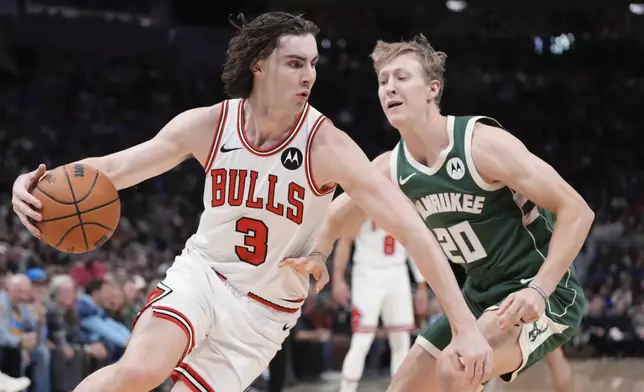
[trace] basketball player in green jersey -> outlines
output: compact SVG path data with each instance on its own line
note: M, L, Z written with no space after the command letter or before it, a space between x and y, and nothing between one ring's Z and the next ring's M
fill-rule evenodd
M451 261L463 264L468 275L462 292L481 329L494 350L492 374L510 382L520 372L551 353L549 360L561 363L565 379L568 365L558 348L570 339L581 321L586 303L583 292L571 266L587 236L594 217L593 212L579 194L549 165L534 155L518 140L492 119L484 116L443 116L439 110L446 56L434 50L422 35L410 42L378 43L372 55L378 77L380 102L389 122L400 132L402 139L394 149L379 156L374 163L396 183L413 204ZM444 355L453 334L447 318L442 318L427 328L419 337L392 381L388 391L459 391L480 389L481 385L463 385L473 378L463 372L461 364ZM345 194L333 202L324 227L318 239L317 250L330 253L334 240L364 219L364 214ZM555 373L555 384L562 384L561 376Z

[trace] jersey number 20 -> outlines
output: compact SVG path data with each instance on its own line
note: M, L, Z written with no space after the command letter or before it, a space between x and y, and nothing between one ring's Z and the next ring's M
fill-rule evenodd
M245 234L244 239L244 246L235 246L235 253L241 261L257 266L262 264L265 262L267 254L268 228L263 221L246 217L242 217L236 221L236 231L240 233Z
M433 229L435 235L438 242L449 259L455 263L465 264L479 260L487 256L487 253L467 220L447 228L437 228Z

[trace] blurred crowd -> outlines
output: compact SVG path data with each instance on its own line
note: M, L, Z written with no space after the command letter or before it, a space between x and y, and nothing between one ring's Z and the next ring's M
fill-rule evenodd
M196 226L202 206L203 173L196 162L188 162L157 178L121 192L123 216L115 235L100 249L84 255L64 255L32 237L12 213L9 190L16 176L43 163L50 168L84 157L106 154L148 139L176 114L189 108L213 104L224 98L218 68L176 66L172 61L137 57L109 57L8 45L5 49L17 68L0 68L0 321L0 371L15 377L28 375L34 392L69 392L88 373L119 358L129 339L132 318ZM505 127L523 140L530 149L553 165L589 202L598 216L591 234L575 264L591 304L581 330L566 351L577 356L644 356L644 199L644 166L637 147L643 144L638 115L644 96L644 76L640 73L644 49L628 37L598 34L579 34L567 52L552 54L548 37L543 37L541 47L533 36L495 38L491 35L441 36L431 42L449 55L443 111L452 114L485 114L498 119ZM378 109L375 74L367 56L379 35L370 33L369 22L352 35L334 28L322 13L321 57L312 103L346 131L372 156L393 146L397 138ZM351 310L337 306L326 290L306 300L302 317L289 340L289 354L302 358L291 365L292 379L320 379L328 370L338 369L349 343ZM386 368L387 347L383 335L374 345L368 365L375 373ZM442 312L434 299L427 314L417 314L418 329L431 322ZM411 36L409 30L394 22L384 37Z

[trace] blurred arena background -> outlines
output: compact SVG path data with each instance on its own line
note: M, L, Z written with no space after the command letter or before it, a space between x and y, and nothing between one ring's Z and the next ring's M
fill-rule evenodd
M310 101L350 134L372 158L398 140L378 106L376 78L368 55L377 40L408 39L420 32L449 57L442 111L452 114L484 114L494 117L555 168L584 196L597 214L591 235L575 263L590 303L586 320L565 352L572 361L582 391L644 391L644 313L644 137L642 123L644 96L644 5L615 0L599 2L541 0L532 2L501 0L368 0L0 0L0 276L27 271L35 289L51 290L46 315L63 314L63 325L48 325L51 331L43 348L51 354L32 358L26 373L37 383L36 360L51 370L51 392L71 391L75 380L119 357L124 336L115 333L105 341L92 340L92 331L78 326L84 315L83 294L90 294L113 321L128 327L147 292L162 275L195 227L201 210L202 175L197 162L190 162L162 176L122 192L123 217L115 236L98 251L78 256L65 255L32 238L11 211L11 186L16 176L44 162L49 168L83 157L106 154L148 139L178 113L189 108L209 105L224 99L220 70L227 43L233 32L227 18L241 11L251 16L270 9L300 12L320 25L318 79ZM351 335L350 311L334 304L328 289L307 300L301 321L284 347L288 391L337 391L339 371ZM388 347L384 332L376 339L369 356L361 391L385 391L388 378ZM487 391L551 391L546 367L539 364L511 384L494 381ZM60 366L61 335L78 350L77 361L65 368ZM10 374L26 363L2 346L1 371ZM416 315L419 330L441 312L435 301L429 314ZM63 283L69 275L79 293ZM259 380L255 389L265 390L265 380Z

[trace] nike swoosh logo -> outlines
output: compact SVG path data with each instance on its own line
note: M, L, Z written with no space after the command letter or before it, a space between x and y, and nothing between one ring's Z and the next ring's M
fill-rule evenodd
M225 146L223 146L220 148L220 152L223 153L224 153L236 150L240 150L241 148L242 147L232 148L225 148Z
M524 279L520 279L520 284L526 284L530 282L534 279L534 277L532 278Z
M287 325L289 324L285 324L283 327L283 331L285 331L291 328L291 327Z
M409 181L416 173L413 173L408 176L404 178L402 177L403 176L399 177L399 184L402 185L403 185Z

